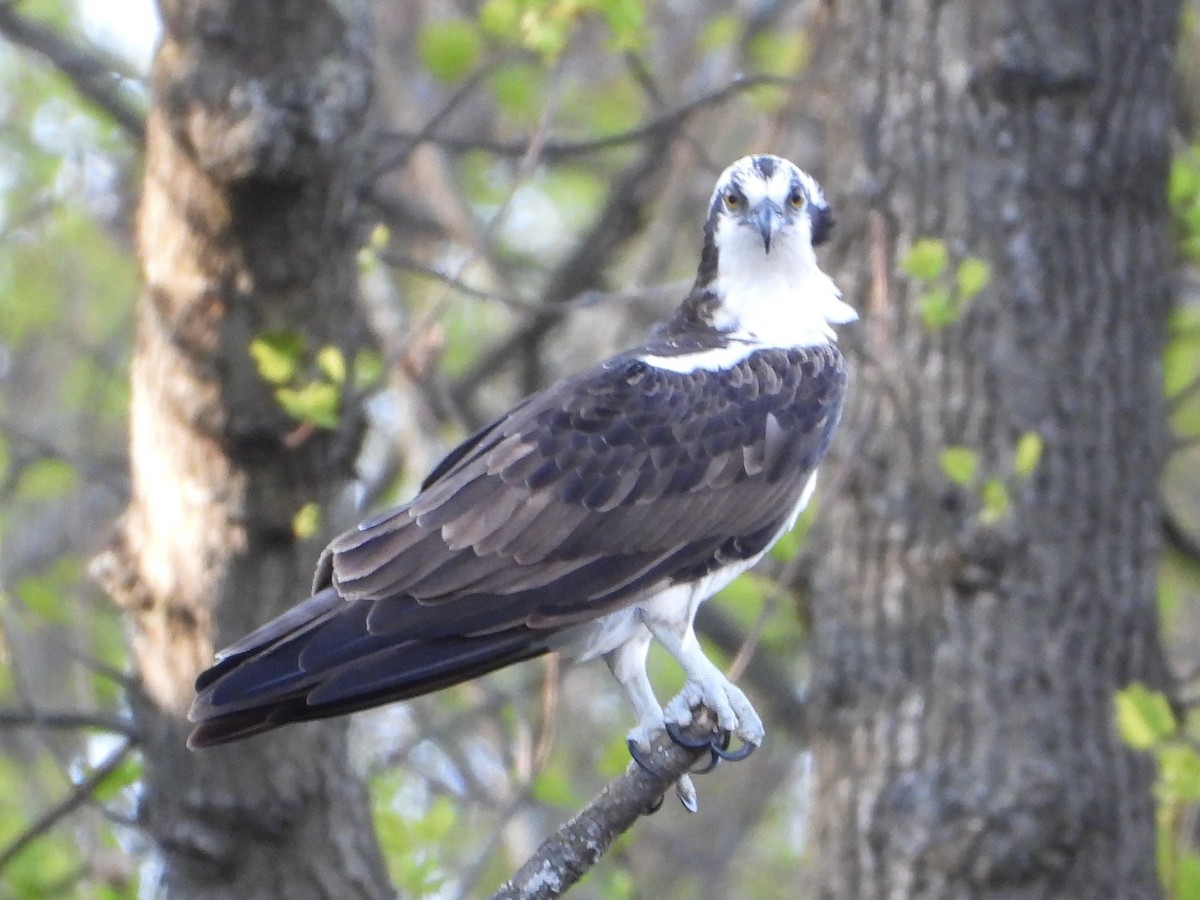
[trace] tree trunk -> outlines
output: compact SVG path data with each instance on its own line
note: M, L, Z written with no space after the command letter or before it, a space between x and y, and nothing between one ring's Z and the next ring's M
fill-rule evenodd
M1174 0L1014 0L992 3L914 1L836 4L818 41L829 80L823 108L829 128L831 169L825 180L840 207L842 287L865 316L850 344L858 378L826 480L818 523L813 601L814 879L820 898L1137 898L1157 896L1151 760L1124 747L1114 728L1113 692L1133 680L1164 683L1155 606L1159 473L1166 446L1159 358L1169 303L1166 187L1172 51L1178 10ZM970 255L990 264L990 284L943 328L925 321L931 287L949 286L953 311L955 264ZM930 284L905 276L900 263L923 236L946 241L951 265ZM941 462L949 447L961 448L957 467Z
M326 511L347 484L361 431L362 412L346 398L335 429L302 424L286 415L249 352L254 337L290 331L303 337L302 373L321 347L334 346L350 356L365 332L355 301L359 185L370 98L370 70L365 27L342 16L349 5L299 0L161 0L164 36L154 63L152 104L147 121L146 174L138 225L144 288L139 304L132 378L131 453L133 495L119 538L97 565L113 596L129 613L140 694L132 700L145 756L145 779L138 817L161 855L165 896L193 899L218 897L373 898L390 894L362 785L348 764L344 723L307 726L220 750L191 754L184 745L193 678L219 647L305 596L320 541L297 539L292 519L310 501Z

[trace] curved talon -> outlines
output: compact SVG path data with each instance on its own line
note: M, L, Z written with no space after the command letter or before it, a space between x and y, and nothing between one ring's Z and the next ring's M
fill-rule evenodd
M724 757L723 752L729 745L729 733L723 731L708 737L697 740L688 735L676 722L666 722L665 727L668 734L677 745L693 750L707 749L710 754L710 761L701 768L691 770L692 774L701 775L712 771Z
M662 773L653 765L650 758L641 748L635 740L630 737L627 741L627 747L631 757L636 764L644 771L653 776L660 777Z
M714 756L733 762L740 761L746 759L758 748L758 744L747 741L742 746L735 750L730 751L728 748L729 743L728 736L726 732L726 739L723 746L719 747L714 744L712 750Z
M677 723L669 721L665 723L665 730L672 740L678 745L688 749L696 750L711 747L713 743L712 738L708 737L697 739L691 738Z
M661 808L665 800L665 795L663 795L658 797L656 801L651 804L646 810L645 815L652 815L658 812Z
M694 785L689 775L685 774L680 777L675 786L676 793L681 803L688 812L695 813L698 811L698 800Z
M722 758L713 745L709 745L708 749L710 753L710 758L708 763L701 768L689 770L691 774L700 775L706 774L714 770L721 761Z

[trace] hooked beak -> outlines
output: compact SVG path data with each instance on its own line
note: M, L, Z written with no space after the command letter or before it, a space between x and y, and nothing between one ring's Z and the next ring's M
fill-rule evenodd
M763 240L765 253L770 254L772 237L778 229L783 220L782 210L775 204L767 200L763 200L751 210L751 217Z

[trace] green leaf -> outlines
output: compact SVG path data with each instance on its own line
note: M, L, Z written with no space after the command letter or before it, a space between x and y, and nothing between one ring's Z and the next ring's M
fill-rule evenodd
M382 380L384 368L383 360L377 352L370 350L361 350L356 353L352 364L354 383L357 387L370 387L376 385Z
M93 799L103 803L109 802L118 796L122 791L138 782L142 777L144 769L143 759L140 754L130 753L97 785L93 793Z
M1176 862L1174 884L1170 893L1170 897L1180 900L1194 900L1200 896L1200 854L1189 850L1182 850Z
M787 103L789 95L788 90L781 85L769 84L759 84L745 91L744 96L754 111L761 114L769 114L779 111Z
M372 273L378 264L380 255L387 247L391 239L390 229L386 225L377 224L373 229L366 244L360 248L357 254L357 262L360 274Z
M78 474L74 466L60 459L52 458L41 458L30 463L21 469L16 488L18 495L24 499L39 501L60 498L66 495L75 488L78 480Z
M956 273L956 279L959 302L964 303L974 298L990 282L990 267L985 260L974 257L968 257L959 264Z
M741 30L741 22L737 16L729 13L725 13L710 18L706 23L700 33L699 46L703 52L710 52L733 44Z
M801 72L808 60L811 48L804 30L794 29L784 31L768 30L760 31L751 41L747 49L748 54L756 69L765 74L783 77L794 76Z
M318 351L316 358L317 365L333 384L340 386L344 384L346 379L346 363L344 355L340 349L331 345L326 345Z
M960 314L960 308L947 288L937 286L923 292L918 299L918 308L923 324L931 331L938 331L956 321Z
M1173 160L1168 183L1168 198L1173 217L1174 231L1180 254L1194 263L1200 264L1200 149L1194 145Z
M530 63L513 63L499 69L490 76L488 83L499 108L518 123L529 124L536 122L541 113L545 87L545 74L543 69Z
M945 449L940 453L939 460L942 470L951 481L957 485L964 486L970 483L974 480L978 464L978 454L972 449L962 446L953 446Z
M592 134L616 134L630 129L643 119L645 111L645 93L632 78L620 78L605 86L588 85L586 96L581 98L577 104L585 126ZM607 184L593 168L588 169L578 168L577 172L589 174L593 180L599 182L603 197L607 197ZM593 211L584 221L590 223L595 216ZM555 172L546 181L556 180L559 173Z
M326 381L315 381L298 388L281 388L276 391L276 398L287 413L297 420L328 429L334 429L338 426L339 394L336 386Z
M1158 755L1160 800L1165 803L1192 803L1200 801L1200 755L1194 747L1184 743L1172 743L1160 748Z
M1010 505L1009 490L1002 480L995 478L988 478L981 487L980 492L983 508L980 515L981 521L986 524L994 524L1003 518L1008 512Z
M644 47L648 39L645 27L645 8L642 0L600 0L599 9L612 34L611 48L616 52L636 51Z
M485 32L499 39L514 42L518 40L520 34L521 4L518 0L486 0L480 10L479 17L480 25Z
M31 613L51 623L66 623L71 621L74 610L71 600L74 588L82 577L82 562L74 556L62 556L53 562L48 568L36 575L25 576L16 582L15 594Z
M934 238L921 238L914 243L901 263L901 269L912 278L923 281L931 281L939 277L946 269L948 262L948 252L944 241Z
M1043 440L1037 432L1030 431L1023 434L1018 440L1014 455L1014 472L1019 477L1029 477L1039 465L1043 450Z
M482 51L482 38L473 23L463 19L447 19L428 23L417 35L417 53L422 63L435 78L445 82L459 81L473 69Z
M18 599L32 614L49 623L66 624L70 621L70 611L67 605L62 602L58 591L52 580L45 577L27 577L19 580L15 586L15 592Z
M299 539L306 539L316 535L321 525L321 508L316 502L310 501L301 506L294 516L292 522L293 533Z
M1126 744L1135 749L1148 749L1176 733L1177 724L1164 693L1151 690L1139 682L1134 682L1115 693L1116 723L1119 731Z
M1192 205L1200 195L1200 158L1194 150L1179 154L1172 162L1168 184L1168 199L1172 209L1179 210Z
M275 385L285 384L294 377L304 350L304 339L298 332L291 331L267 332L250 341L249 350L261 376L268 382Z

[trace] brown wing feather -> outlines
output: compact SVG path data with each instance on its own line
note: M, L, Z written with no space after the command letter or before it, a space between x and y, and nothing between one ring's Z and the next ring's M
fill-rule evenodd
M730 373L672 373L626 355L532 398L461 445L436 468L413 503L374 518L334 540L317 568L316 597L235 645L201 680L193 718L202 723L192 738L196 745L221 742L291 721L333 715L427 692L546 651L554 645L554 631L607 613L674 579L696 578L724 563L757 555L776 536L828 445L840 411L845 382L844 362L835 347L760 351L748 356Z
M575 402L564 404L559 393L544 395L529 402L441 475L400 515L364 531L351 532L331 544L335 584L348 596L379 600L406 593L430 604L452 602L469 585L472 595L520 591L525 581L512 572L553 562L649 550L662 551L708 537L735 534L786 514L795 502L796 485L781 484L781 473L803 468L801 486L824 451L838 415L845 380L841 357L833 346L791 351L761 351L743 362L728 383L709 373L700 373L701 390L683 391L685 376L628 360L583 376L570 385Z

